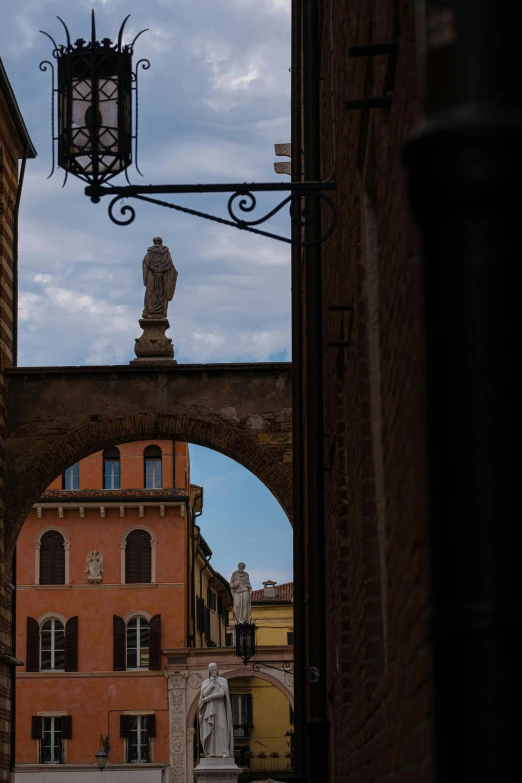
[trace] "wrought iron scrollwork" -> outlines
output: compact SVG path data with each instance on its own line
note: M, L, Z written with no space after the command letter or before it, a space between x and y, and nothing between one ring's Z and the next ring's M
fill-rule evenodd
M144 70L148 70L151 66L150 61L145 58L141 58L136 64L135 70L132 74L133 89L135 93L135 129L134 133L135 151L134 165L138 173L142 176L144 176L141 171L138 164L138 131L139 109L138 73L140 67ZM131 45L133 47L137 37L142 34L140 32Z
M136 216L136 209L128 204L120 205L120 215L128 215L123 219L116 214L116 204L126 198L134 198L225 225L288 243L292 245L292 238L256 228L269 220L282 210L285 206L289 205L290 218L297 225L304 229L311 224L303 207L303 198L316 196L328 208L324 211L326 228L315 244L323 243L332 233L336 224L336 210L332 199L317 188L294 188L282 201L269 211L254 219L246 219L239 213L250 214L257 208L257 201L254 192L257 186L253 185L240 189L235 189L229 197L227 207L230 220L176 204L151 197L139 192L139 188L113 188L115 192L120 191L110 202L108 212L110 219L117 225L126 226L132 223ZM100 200L99 195L104 195L110 191L109 190L90 191L91 198L95 203ZM305 248L311 244L304 238L294 244ZM173 192L184 192L183 190L172 187ZM205 192L205 186L201 186L201 192ZM270 189L263 187L263 191Z
M252 670L255 672L260 672L262 669L262 667L267 667L278 671L282 671L290 674L294 674L294 663L291 661L278 662L278 661L271 662L261 661L257 661L252 664ZM275 663L282 663L281 667L273 665Z
M47 60L45 60L40 63L39 67L42 72L46 72L50 67L51 71L52 88L51 91L52 100L51 98L51 118L52 140L52 164L51 171L47 178L48 179L52 177L55 169L55 104L54 100L56 91L55 84L55 72L53 63ZM54 40L52 39L54 44Z

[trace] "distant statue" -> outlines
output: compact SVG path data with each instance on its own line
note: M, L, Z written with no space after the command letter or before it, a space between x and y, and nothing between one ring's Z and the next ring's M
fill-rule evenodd
M246 623L250 622L251 616L251 599L252 587L250 582L249 575L245 570L245 564L241 562L238 565L238 570L234 571L231 577L230 584L233 600L233 614L237 623Z
M169 249L163 243L162 238L156 236L153 240L153 246L149 247L143 261L143 281L146 288L144 303L143 319L163 319L167 317L168 303L172 300L175 291L178 273L173 263Z
M211 662L208 666L208 679L204 680L202 684L198 709L199 713L200 737L204 752L205 758L214 757L229 757L234 758L234 744L233 717L227 680L219 676L217 664Z
M88 581L94 583L100 582L102 580L103 564L103 555L97 550L92 550L87 554L85 573L88 573Z

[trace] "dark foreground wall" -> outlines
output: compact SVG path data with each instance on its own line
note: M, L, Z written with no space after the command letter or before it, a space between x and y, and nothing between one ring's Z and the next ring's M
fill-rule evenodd
M322 76L321 129L323 179L335 171L339 226L323 249L323 309L325 365L325 417L326 570L329 587L326 595L328 700L331 723L334 780L367 783L373 780L422 783L433 779L431 666L428 633L430 588L425 480L425 442L423 428L423 396L421 273L418 240L409 209L401 151L417 115L417 94L414 31L414 3L389 0L334 2L331 27L331 0L322 2L321 67ZM349 45L399 39L396 73L390 55L354 58L349 56ZM345 101L384 94L393 87L392 107L348 111ZM331 305L352 305L354 311L330 311ZM346 347L326 347L332 341L349 342Z

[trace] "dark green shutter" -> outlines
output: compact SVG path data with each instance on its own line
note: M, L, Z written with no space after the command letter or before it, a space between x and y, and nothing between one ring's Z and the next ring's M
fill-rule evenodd
M33 617L27 617L26 653L26 672L39 672L39 653L40 631L38 622Z
M157 671L161 669L161 615L157 614L151 618L149 629L149 669Z
M72 716L67 715L61 717L61 723L62 739L72 739Z
M43 736L43 720L42 716L32 716L31 721L31 739L36 740L41 740Z
M156 714L151 715L147 715L147 733L149 738L156 738Z
M129 739L131 732L131 725L132 715L120 715L120 738L124 738Z
M126 630L124 621L120 616L113 615L113 671L126 671L125 650L125 634Z
M78 671L78 616L73 616L66 622L65 629L65 645L66 649L65 662L65 672L74 672Z

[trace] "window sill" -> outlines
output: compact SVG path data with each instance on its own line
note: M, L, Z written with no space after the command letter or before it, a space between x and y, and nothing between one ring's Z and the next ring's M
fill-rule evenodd
M54 769L61 769L63 768L79 770L98 770L96 763L74 763L52 764L26 763L17 763L12 771L16 772L28 772L34 770L44 770L50 767ZM108 761L105 770L112 769L129 769L137 767L135 766L159 769L169 768L169 762L152 762L142 763L112 762Z

